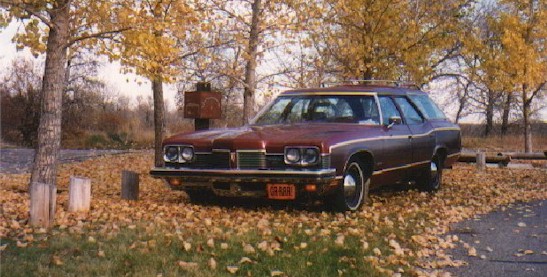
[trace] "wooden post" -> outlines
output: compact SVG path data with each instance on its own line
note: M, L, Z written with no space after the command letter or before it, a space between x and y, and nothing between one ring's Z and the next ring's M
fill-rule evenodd
M77 177L71 176L70 180L69 189L69 197L68 212L85 212L89 211L91 202L91 181L89 178Z
M486 153L482 152L477 152L476 157L476 168L480 171L484 171L486 167Z
M139 176L136 172L124 170L122 172L122 180L121 197L122 199L131 200L138 200L139 188Z
M49 227L50 222L50 215L49 211L50 203L50 192L51 186L47 184L38 182L32 182L30 190L30 225L37 227Z

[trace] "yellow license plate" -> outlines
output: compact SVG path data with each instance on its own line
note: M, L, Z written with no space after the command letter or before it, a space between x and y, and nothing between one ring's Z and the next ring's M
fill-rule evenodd
M267 184L267 191L268 197L269 199L284 200L292 200L296 198L296 193L295 186L290 184Z

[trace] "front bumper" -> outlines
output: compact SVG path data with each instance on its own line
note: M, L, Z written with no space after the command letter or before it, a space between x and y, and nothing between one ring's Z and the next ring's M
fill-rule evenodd
M221 170L214 169L162 168L154 168L150 171L151 177L164 179L168 186L175 190L198 189L207 189L213 191L216 195L227 196L261 197L265 196L264 184L292 184L296 186L298 194L302 194L306 185L313 184L317 187L315 194L324 194L337 186L338 182L335 169L325 169L305 171L289 170ZM173 185L173 180L177 180L177 185Z

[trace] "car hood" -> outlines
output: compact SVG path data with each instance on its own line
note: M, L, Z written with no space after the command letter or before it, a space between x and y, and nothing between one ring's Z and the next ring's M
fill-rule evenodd
M270 153L282 153L285 146L317 146L325 153L332 144L357 137L363 137L363 132L367 130L372 130L380 128L379 126L369 126L353 124L341 124L309 123L307 124L277 125L259 126L247 126L239 128L208 130L189 133L180 133L168 138L164 141L164 145L173 144L182 144L193 145L196 151L210 151L213 149L228 149L232 151L239 150L265 150Z

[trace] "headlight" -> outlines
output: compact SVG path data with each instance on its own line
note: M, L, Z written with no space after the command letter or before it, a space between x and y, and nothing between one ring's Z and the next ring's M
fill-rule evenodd
M305 166L308 165L312 165L316 164L319 160L320 154L319 148L315 147L285 147L285 163L290 164L297 164Z
M193 160L194 156L194 151L192 147L184 147L182 150L182 155L181 153L182 158L185 162L189 162Z
M317 148L306 148L302 149L303 153L302 158L302 164L315 164L318 160L319 156L319 152Z
M287 162L290 163L297 163L300 161L301 157L300 153L300 149L296 148L287 148L286 150L285 157Z
M169 162L176 162L178 161L179 153L178 147L174 146L169 146L165 148L164 157L164 161Z

